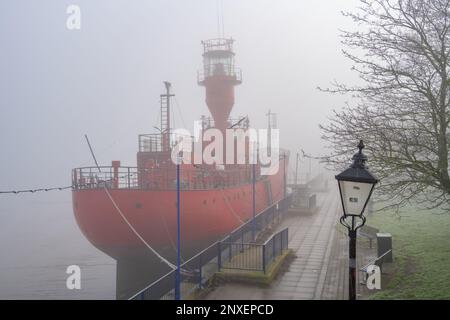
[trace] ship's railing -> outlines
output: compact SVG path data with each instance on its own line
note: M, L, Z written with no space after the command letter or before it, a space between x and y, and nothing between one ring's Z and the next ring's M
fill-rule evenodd
M139 187L138 178L140 170L135 167L126 167L104 166L99 167L88 167L76 168L72 170L72 185L74 189L97 189L106 187L110 189L134 189Z
M164 167L146 168L115 166L87 167L77 168L72 170L72 187L77 190L84 189L100 189L106 187L110 189L133 189L156 190L175 190L177 185L176 182L176 167L172 165ZM238 169L218 171L219 170L208 170L204 168L195 169L185 168L181 168L181 178L180 185L182 190L196 190L219 189L238 186L251 183L251 167Z
M233 39L217 38L212 38L214 39L210 39L202 41L202 43L204 47L204 53L206 53L212 51L227 51L232 52L233 48L232 47L233 43Z
M233 242L219 241L219 251L223 254L217 255L220 259L225 254L225 260L219 259L218 266L219 271L222 269L231 269L255 271L260 271L265 274L268 269L274 261L288 249L288 227L271 236L267 241L262 244L250 242L246 242L243 234L239 242Z
M163 151L163 135L159 133L154 134L140 134L138 139L139 143L139 152L159 152ZM182 138L190 138L188 136L177 133L170 132L170 139L169 144L171 148ZM192 139L194 137L190 137Z
M236 68L233 64L225 64L219 63L221 64L213 64L205 66L202 71L198 71L197 75L197 79L198 83L203 83L207 78L215 76L226 76L232 78L232 80L238 82L242 82L242 71L240 68Z
M138 139L139 143L139 151L142 152L161 152L162 150L162 138L161 134L140 134Z
M233 129L242 129L246 130L249 129L249 121L247 117L243 116L239 118L228 118L228 121L229 125L233 127ZM213 118L211 117L204 117L205 118L202 118L204 130L215 127L215 123Z
M250 243L269 226L281 221L283 213L287 211L290 204L291 198L287 197L258 214L254 219L248 221L219 241L211 245L181 265L181 283L180 290L182 299L192 298L195 294L205 286L213 276L217 272L224 266L224 262L232 260L236 255L241 254L242 243ZM175 295L175 270L173 270L135 294L128 299L132 300L173 300ZM274 236L263 244L265 247L265 255L264 260L260 262L267 267L274 259L278 255L287 247L288 243L287 230L279 234L281 235ZM234 248L227 244L239 245Z

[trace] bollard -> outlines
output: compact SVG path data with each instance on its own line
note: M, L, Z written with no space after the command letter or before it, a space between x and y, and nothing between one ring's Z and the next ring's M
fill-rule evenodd
M377 254L379 257L381 256L388 251L392 249L392 235L389 233L378 233L376 234L377 238ZM392 251L386 255L383 259L383 262L389 263L393 261Z

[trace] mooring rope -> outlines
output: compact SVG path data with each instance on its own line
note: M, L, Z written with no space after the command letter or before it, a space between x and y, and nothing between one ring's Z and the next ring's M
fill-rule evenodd
M132 231L150 251L156 255L160 260L161 261L165 263L173 270L177 269L177 266L176 266L169 261L160 254L152 247L146 241L133 226L123 213L113 198L105 184L104 186L104 190L112 203L114 207L124 221ZM97 162L95 155L90 143L87 135L85 135L85 138L87 142L92 156L99 172L101 172L101 169Z

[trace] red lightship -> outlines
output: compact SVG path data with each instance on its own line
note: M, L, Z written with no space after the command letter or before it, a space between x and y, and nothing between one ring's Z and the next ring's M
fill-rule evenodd
M147 285L168 268L149 250L144 241L169 261L175 262L177 232L176 167L170 157L175 140L170 124L170 83L166 83L166 93L161 95L161 126L159 134L139 134L139 148L136 167L122 167L119 161L113 161L111 167L87 167L73 169L73 210L79 226L85 236L94 246L117 260L117 298L127 298ZM221 166L203 164L199 165L181 164L181 233L182 257L186 259L252 218L253 213L252 190L252 164L228 164ZM203 69L198 75L198 84L206 88L206 102L213 119L202 118L202 133L212 128L224 131L229 128L245 130L250 125L247 118L233 123L229 116L234 104L234 86L241 84L241 72L234 65L233 39L212 39L203 42ZM261 165L256 163L256 213L261 212L284 198L286 190L286 172L288 157L285 153L279 160L278 170L273 175L261 175ZM249 142L245 141L245 147L248 151Z

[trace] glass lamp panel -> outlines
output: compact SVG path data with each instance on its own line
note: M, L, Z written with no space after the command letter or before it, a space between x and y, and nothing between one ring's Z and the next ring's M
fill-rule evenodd
M341 191L341 195L343 200L344 210L347 215L360 215L365 204L369 196L372 187L372 183L365 183L346 181L339 181Z

